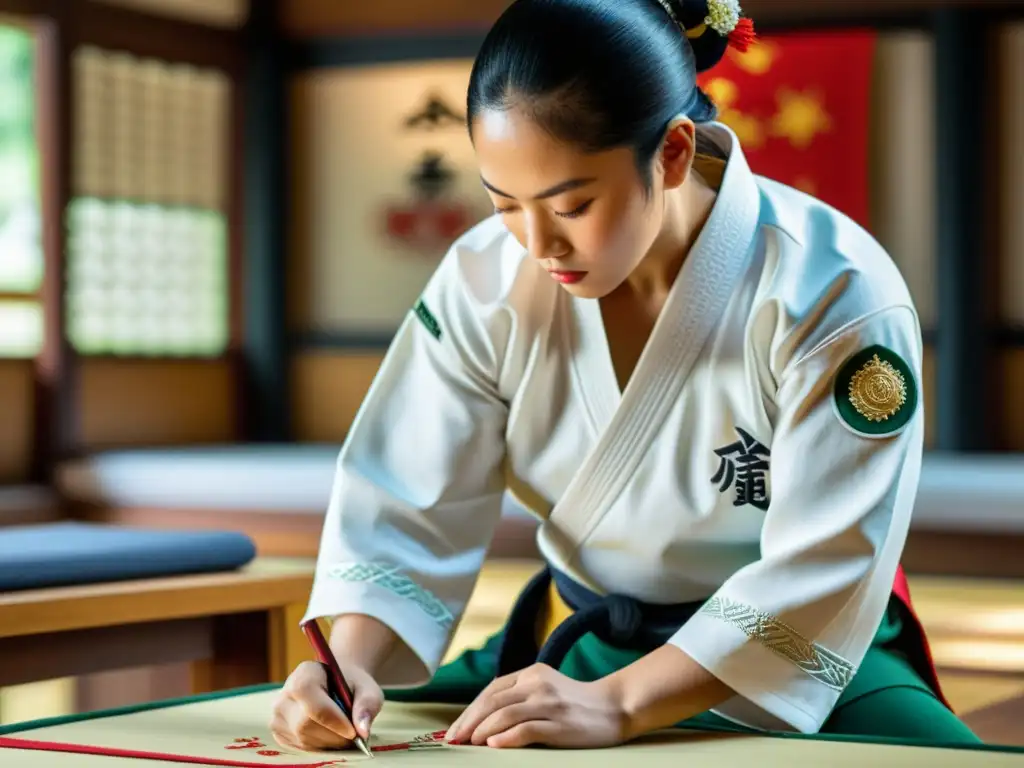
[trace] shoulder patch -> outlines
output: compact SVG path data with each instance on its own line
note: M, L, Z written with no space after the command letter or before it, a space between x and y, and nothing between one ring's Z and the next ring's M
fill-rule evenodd
M846 360L835 377L833 388L833 407L841 422L856 435L869 438L882 438L896 435L903 431L917 410L919 397L917 381L911 368L903 358L891 349L880 345L873 345L862 350Z
M414 311L417 317L435 339L440 340L442 335L441 327L436 318L426 305L422 299L417 302Z

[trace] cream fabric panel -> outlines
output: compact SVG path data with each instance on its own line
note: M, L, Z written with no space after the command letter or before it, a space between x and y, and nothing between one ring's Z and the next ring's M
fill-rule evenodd
M0 725L6 725L53 717L75 714L75 681L72 677L53 680L0 688Z
M230 81L223 73L87 47L76 49L73 62L75 95L73 203L68 212L68 333L78 352L123 354L204 356L221 354L228 342L227 233Z
M247 18L249 10L249 0L93 0L107 4L120 6L156 15L160 15L213 26L232 27L241 26Z
M1001 205L1001 220L1003 224L1000 284L1001 288L1000 304L1002 320L1007 324L1024 327L1024 118L1024 24L1019 23L1003 27L1000 33L1000 50L1002 91L999 98L1003 119L1000 165L1002 171L1000 195Z
M222 210L226 207L230 82L222 72L141 59L122 53L111 53L90 46L77 49L74 59L74 86L76 90L74 190L75 195L133 200Z
M353 67L302 74L293 81L294 145L303 147L293 168L294 196L308 207L296 216L297 226L309 229L295 236L292 279L301 282L293 289L303 302L299 329L353 334L393 331L412 305L449 245L458 235L422 248L388 234L386 223L389 209L419 217L418 225L434 226L438 219L422 211L426 198L411 179L425 168L424 159L435 153L441 156L441 169L451 174L449 186L433 202L443 210L468 209L469 227L494 211L482 187L463 120L471 59ZM422 114L434 96L458 117L435 125L426 120L411 128L406 125L407 119Z
M935 164L933 46L930 36L923 32L899 32L880 35L877 47L872 115L872 227L874 234L898 264L912 294L925 329L934 329L937 321L937 299L935 245Z
M291 368L292 384L292 419L295 439L301 442L326 443L340 443L344 441L383 359L383 351L318 350L298 353L293 356Z

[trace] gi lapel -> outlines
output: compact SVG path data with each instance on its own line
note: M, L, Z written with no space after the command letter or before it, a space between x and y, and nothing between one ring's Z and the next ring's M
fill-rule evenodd
M726 126L716 125L711 129L730 140L731 152L717 200L705 226L683 266L620 401L597 301L577 300L579 328L578 353L574 359L575 385L580 388L600 435L593 451L588 455L547 519L548 542L559 550L560 559L567 565L628 484L679 396L700 351L720 319L753 250L759 214L759 191L735 136Z
M568 346L573 349L573 386L579 393L589 416L589 420L595 440L599 441L607 431L613 417L619 409L622 399L604 328L601 308L598 300L569 297L570 311L563 313L563 336L574 341Z

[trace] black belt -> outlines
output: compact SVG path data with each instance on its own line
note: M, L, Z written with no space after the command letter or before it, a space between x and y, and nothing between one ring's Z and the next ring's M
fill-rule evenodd
M563 573L547 566L530 581L517 600L506 624L500 646L497 675L506 675L539 662L558 669L571 648L586 634L591 633L604 642L615 647L647 653L664 644L700 609L704 601L676 604L650 604L621 594L600 595L581 585ZM560 596L573 613L555 629L539 649L536 641L537 619L546 602L552 579Z

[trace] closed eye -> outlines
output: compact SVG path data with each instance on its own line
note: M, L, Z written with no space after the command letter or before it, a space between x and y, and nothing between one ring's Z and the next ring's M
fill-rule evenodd
M576 218L584 214L589 208L594 201L590 199L573 210L566 212L556 212L556 215L562 218L571 219ZM494 212L498 214L507 214L515 211L516 209L512 207L502 207L494 206Z
M570 219L575 218L584 214L593 202L593 200L589 200L573 210L565 213L560 212L556 213L559 217Z

